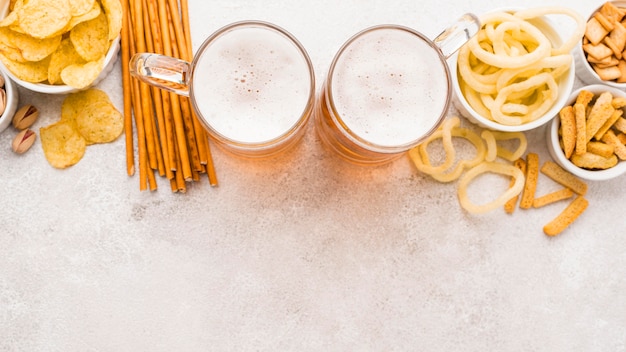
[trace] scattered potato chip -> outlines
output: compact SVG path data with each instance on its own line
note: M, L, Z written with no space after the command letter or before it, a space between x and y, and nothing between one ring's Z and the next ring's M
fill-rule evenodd
M79 112L87 106L93 103L98 103L102 102L112 104L107 94L101 90L93 88L70 94L66 97L62 104L61 111L61 120L71 121L74 125Z
M108 143L120 136L123 130L123 118L119 112L115 108L112 104L105 102L98 102L91 104L83 109L81 109L76 117L76 125L79 132L86 140L88 144L101 143Z
M42 144L48 163L57 168L65 168L75 164L81 159L88 145L99 143L107 143L116 139L122 134L124 121L122 115L115 107L105 92L97 89L92 88L68 95L63 102L61 110L61 118L58 122L40 129Z
M86 144L85 140L72 125L62 121L56 123L40 129L40 138L45 157L51 166L62 169L73 165L80 161L84 155L86 148Z

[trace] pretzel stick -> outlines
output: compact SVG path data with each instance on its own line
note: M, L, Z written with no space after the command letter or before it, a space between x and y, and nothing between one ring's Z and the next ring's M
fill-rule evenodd
M147 156L147 151L142 111L139 107L141 105L140 101L138 80L131 80L131 90L132 104L134 108L135 123L137 132L138 155L139 161L140 192L147 189L147 171L148 167ZM130 11L128 14L128 19L127 23L129 28L129 33L133 32L131 13ZM134 40L130 40L129 43L131 55L136 53L135 43Z
M197 115L193 109L191 109L194 121L194 125L199 143L200 163L206 166L206 170L211 186L217 186L218 184L217 176L215 170L207 132L200 123ZM187 50L189 59L193 58L193 49L191 35L189 15L189 8L187 0L181 0L180 3L183 27L185 35Z
M159 156L159 166L163 165L163 168L159 167L160 174L165 176L169 179L173 178L171 163L171 157L168 155L170 150L168 144L168 140L166 130L164 107L162 96L162 90L152 85L151 89L154 102L154 109L156 114L158 134L155 135L155 140L159 140L160 146L157 150L157 156ZM162 50L161 35L154 9L147 2L147 0L143 0L143 4L146 9L144 12L145 17L144 22L150 24L146 31L146 39L148 51L153 53L162 54Z
M164 176L166 168L162 152L162 147L164 139L159 131L163 123L163 114L161 108L162 108L159 89L153 86L149 86L151 100L155 103L149 105L151 112L150 116L154 127L152 131L154 141L160 141L154 143L155 153L157 164L157 168L160 176ZM143 13L143 20L144 24L149 24L145 31L146 50L149 52L155 52L151 27L148 11L144 10ZM143 0L143 5L146 10L147 6L146 0ZM156 122L155 124L154 117L156 113Z
M134 149L132 115L132 98L130 76L129 68L127 64L122 64L123 95L124 113L124 125L126 149L127 174L130 176L134 175L135 171ZM128 63L130 60L130 38L128 18L129 15L128 2L125 0L122 3L123 10L122 23L123 21L121 36L121 59L123 63Z
M184 122L186 139L187 137L188 152L190 156L191 170L201 170L202 166L200 162L197 142L189 104L187 98L182 96L178 96L181 113ZM170 11L168 12L168 26L170 33L172 53L174 57L188 61L185 56L184 52L179 50L177 38L177 32L172 17L169 16L172 12L172 9L168 7ZM176 9L173 12L176 13Z

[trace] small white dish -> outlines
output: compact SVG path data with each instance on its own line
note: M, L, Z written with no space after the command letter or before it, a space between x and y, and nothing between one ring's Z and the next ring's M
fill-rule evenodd
M554 161L566 170L575 175L583 179L594 181L599 181L611 179L620 176L626 172L626 161L619 161L617 165L609 169L603 170L589 170L578 167L566 158L565 154L559 142L559 138L558 133L560 125L560 118L557 113L551 124L546 129L546 137L548 150ZM613 96L617 96L626 98L626 92L617 88L601 84L582 87L574 91L570 96L564 106L573 105L581 90L586 90L592 92L596 96L607 91L611 92Z

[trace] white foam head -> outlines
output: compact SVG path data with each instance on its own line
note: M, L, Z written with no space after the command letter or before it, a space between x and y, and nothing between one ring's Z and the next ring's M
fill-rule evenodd
M339 116L350 131L361 139L378 146L393 147L412 143L428 133L440 121L449 103L449 79L445 61L441 59L436 49L414 32L403 27L378 27L357 35L339 55L331 72L331 87L332 101Z
M244 143L258 143L270 141L283 135L295 125L304 113L312 90L312 75L308 59L298 46L284 34L266 26L250 25L232 28L222 33L206 46L195 62L192 85L192 95L201 116L213 131L231 140Z

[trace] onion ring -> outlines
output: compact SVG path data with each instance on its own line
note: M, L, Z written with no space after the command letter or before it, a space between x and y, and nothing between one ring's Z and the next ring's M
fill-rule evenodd
M483 162L467 171L460 179L458 187L458 195L461 206L467 211L474 214L480 214L488 212L504 205L510 199L518 195L523 189L525 179L523 172L513 165L494 162ZM468 185L478 176L487 172L500 174L510 176L515 180L512 186L505 191L493 201L482 205L477 205L471 202L468 195Z

